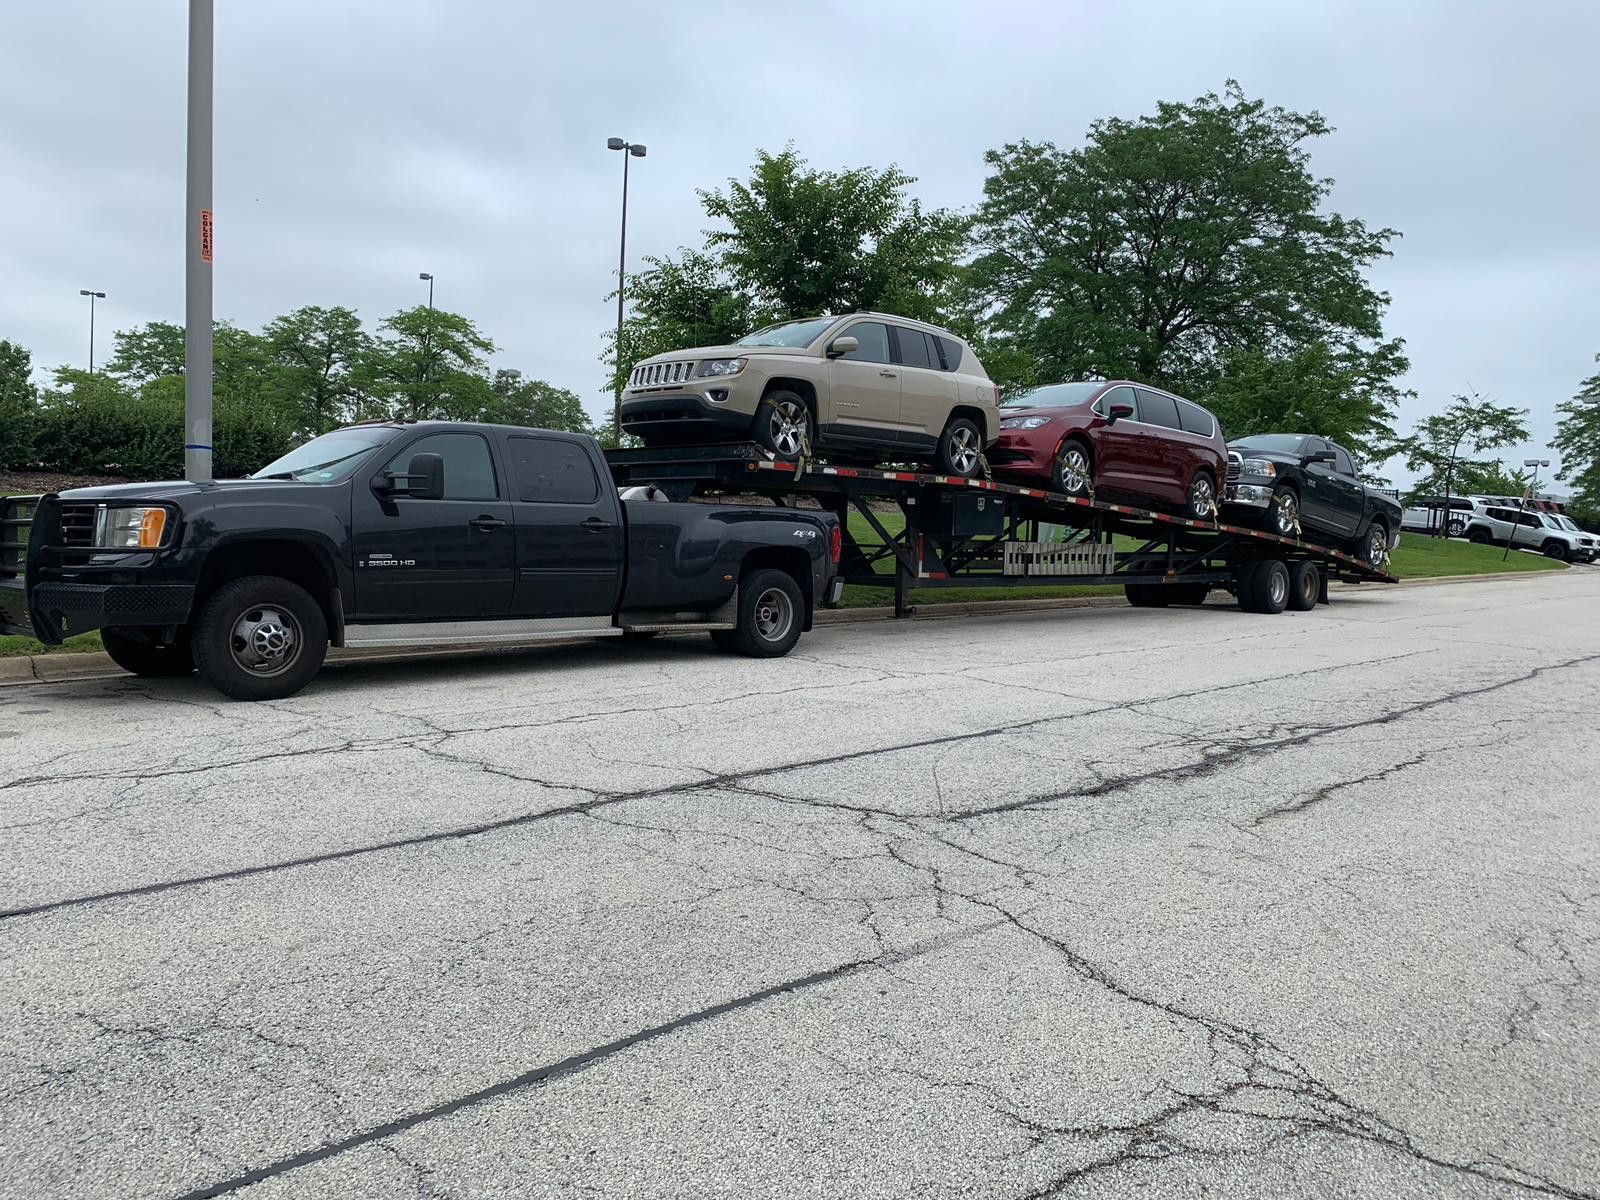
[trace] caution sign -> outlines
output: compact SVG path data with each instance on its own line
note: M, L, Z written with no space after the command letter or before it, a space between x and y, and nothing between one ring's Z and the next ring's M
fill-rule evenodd
M210 265L213 261L214 244L213 215L210 210L201 210L200 233L201 261Z

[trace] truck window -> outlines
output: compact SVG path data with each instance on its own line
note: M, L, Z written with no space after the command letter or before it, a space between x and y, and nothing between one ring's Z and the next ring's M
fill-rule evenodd
M1335 456L1334 467L1337 473L1348 477L1355 478L1357 474L1350 454L1341 447L1330 443L1330 447Z
M528 436L513 436L508 439L518 497L522 502L585 504L593 504L599 497L599 483L592 463L584 447L568 441Z
M402 470L414 455L425 453L439 454L444 460L445 500L491 500L499 498L495 472L487 441L482 435L464 432L450 432L427 435L407 447L388 464L389 470Z

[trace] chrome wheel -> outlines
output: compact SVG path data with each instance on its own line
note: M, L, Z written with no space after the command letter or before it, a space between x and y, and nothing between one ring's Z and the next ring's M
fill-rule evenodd
M1209 476L1203 474L1196 477L1190 488L1190 506L1191 516L1198 518L1208 518L1214 515L1215 501L1214 488Z
M1077 496L1087 491L1089 479L1089 463L1087 454L1080 444L1070 442L1061 452L1058 462L1058 484L1061 490L1067 494Z
M958 425L949 431L948 440L948 464L955 474L969 476L976 472L980 453L979 439L976 430L966 425Z
M1274 609L1281 609L1286 605L1288 597L1289 582L1287 571L1272 571L1269 583L1271 602Z
M787 456L798 456L804 448L806 436L808 415L803 403L790 399L782 399L771 405L769 421L769 436L771 444L778 453Z
M1373 527L1368 533L1366 560L1374 566L1382 566L1388 558L1388 541L1386 531L1379 527Z
M229 644L234 662L252 675L269 677L281 674L292 666L298 657L304 640L300 625L292 613L281 607L260 606L245 610L234 623L230 636Z
M762 592L755 601L753 622L755 631L764 641L777 642L787 636L793 624L795 611L790 596L780 588L772 587Z
M1274 531L1283 536L1292 537L1296 535L1298 524L1298 499L1292 491L1285 490L1274 495L1272 502L1274 509Z

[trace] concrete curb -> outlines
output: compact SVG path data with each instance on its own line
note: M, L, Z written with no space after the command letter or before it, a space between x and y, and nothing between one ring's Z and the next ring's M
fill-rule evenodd
M48 684L125 675L104 652L84 652L0 658L0 687L33 684ZM920 603L915 606L917 620L1062 609L1126 606L1122 595L1093 596L962 602ZM480 655L526 648L520 646L476 645L451 647L446 650L331 650L328 660L331 665L366 660L413 660L438 657L441 653ZM1522 580L1552 576L1556 572L1542 570L1401 580L1400 587L1413 587ZM815 618L816 625L836 625L892 618L892 605L819 611ZM1360 585L1334 583L1333 590L1350 591Z

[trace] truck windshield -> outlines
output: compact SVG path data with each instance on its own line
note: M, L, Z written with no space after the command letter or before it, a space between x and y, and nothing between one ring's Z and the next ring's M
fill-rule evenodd
M282 479L313 483L335 483L348 478L378 448L393 438L398 431L394 427L378 425L339 429L315 438L276 460L250 477L260 479Z
M1289 454L1298 454L1305 439L1302 435L1269 434L1246 437L1229 443L1230 449L1251 450Z
M833 324L836 318L828 317L787 322L767 327L745 336L733 344L741 346L762 346L803 347L808 345Z

